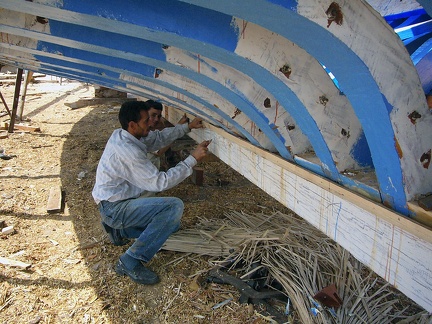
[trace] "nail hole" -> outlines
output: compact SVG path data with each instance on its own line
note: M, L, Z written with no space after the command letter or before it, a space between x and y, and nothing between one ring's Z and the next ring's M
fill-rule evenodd
M422 154L420 161L425 169L428 169L429 166L431 161L431 150L430 150L427 152Z
M43 17L37 16L36 17L36 21L42 24L46 24L48 23L48 19Z
M283 73L287 78L289 78L291 73L291 69L289 65L287 64L286 64L282 67L281 67L279 71Z
M350 136L350 132L345 130L346 129L342 128L341 133L341 135L346 137L349 138Z
M408 117L412 123L412 124L416 124L416 120L422 117L417 111L415 111L411 112L408 116Z
M320 104L321 104L325 107L329 100L325 95L323 95L319 97L319 100Z
M335 21L337 25L342 25L343 21L343 14L341 9L338 3L334 2L332 2L326 12L328 23L327 28L329 28L332 22Z
M159 69L156 69L155 72L155 78L158 78L161 73L163 73L163 70Z
M234 119L237 115L241 114L241 112L237 107L235 111L234 110L234 115L230 118Z

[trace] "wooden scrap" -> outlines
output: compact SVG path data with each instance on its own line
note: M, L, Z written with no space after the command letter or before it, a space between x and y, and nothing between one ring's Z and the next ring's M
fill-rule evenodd
M6 265L14 267L17 267L21 269L29 269L31 266L31 264L25 263L20 261L7 258L3 257L0 257L0 264Z
M6 132L0 132L0 139L3 139L8 138L8 133Z
M63 197L62 190L61 186L54 186L52 187L51 187L47 204L47 212L50 213L57 213L62 211L63 209Z
M418 204L420 207L428 211L431 211L432 209L432 195L430 195L423 198L419 199Z
M14 228L13 226L10 226L2 228L1 233L2 235L6 235L10 234L14 232Z
M55 246L59 245L60 244L56 241L52 239L47 239Z
M15 73L13 74L0 73L0 82L1 82L5 80L11 80L15 81L16 75Z
M22 124L15 124L14 126L14 130L19 130L33 132L41 132L40 127L30 126ZM5 122L3 125L2 129L8 129L9 127L9 123Z
M2 79L4 80L0 80L0 84L5 85L13 85L15 84L15 80L7 79Z

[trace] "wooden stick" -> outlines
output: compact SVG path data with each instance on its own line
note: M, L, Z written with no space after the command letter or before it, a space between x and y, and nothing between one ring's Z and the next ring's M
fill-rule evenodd
M0 257L0 263L4 265L8 265L13 267L17 267L23 269L29 269L31 266L31 264L29 264L19 261L11 259L6 258L4 257Z
M12 114L8 107L8 106L2 94L1 93L0 91L0 97L10 117L12 117Z

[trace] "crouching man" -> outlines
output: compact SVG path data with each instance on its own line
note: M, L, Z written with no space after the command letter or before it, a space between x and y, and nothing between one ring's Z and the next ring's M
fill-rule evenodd
M141 284L154 284L160 281L158 275L143 264L149 262L162 246L171 234L179 228L184 206L181 199L174 197L140 197L148 192L159 192L174 187L191 175L193 167L207 154L210 141L205 141L199 144L187 158L165 172L160 172L147 157L147 152L155 151L170 144L175 140L183 136L192 129L203 127L201 118L196 118L189 123L166 128L161 131L150 131L159 112L142 101L130 101L124 103L119 112L119 120L121 128L114 130L107 143L98 165L96 173L96 180L92 194L101 214L102 224L111 242L115 245L126 245L132 237L137 239L120 257L114 270L121 275L127 275L134 281Z

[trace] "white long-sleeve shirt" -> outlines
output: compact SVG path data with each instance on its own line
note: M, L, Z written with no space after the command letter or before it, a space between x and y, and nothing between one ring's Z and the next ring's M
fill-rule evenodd
M174 167L164 172L159 171L147 157L147 152L157 150L165 146L170 144L175 140L183 136L190 131L187 124L180 124L173 127L166 128L161 131L151 131L148 136L144 137L139 140L125 130L121 129L116 129L109 139L99 162L96 173L96 181L92 193L94 199L97 205L102 200L113 202L138 197L145 192L159 192L173 187L181 182L192 174L192 169L197 163L196 159L191 155L179 163Z

